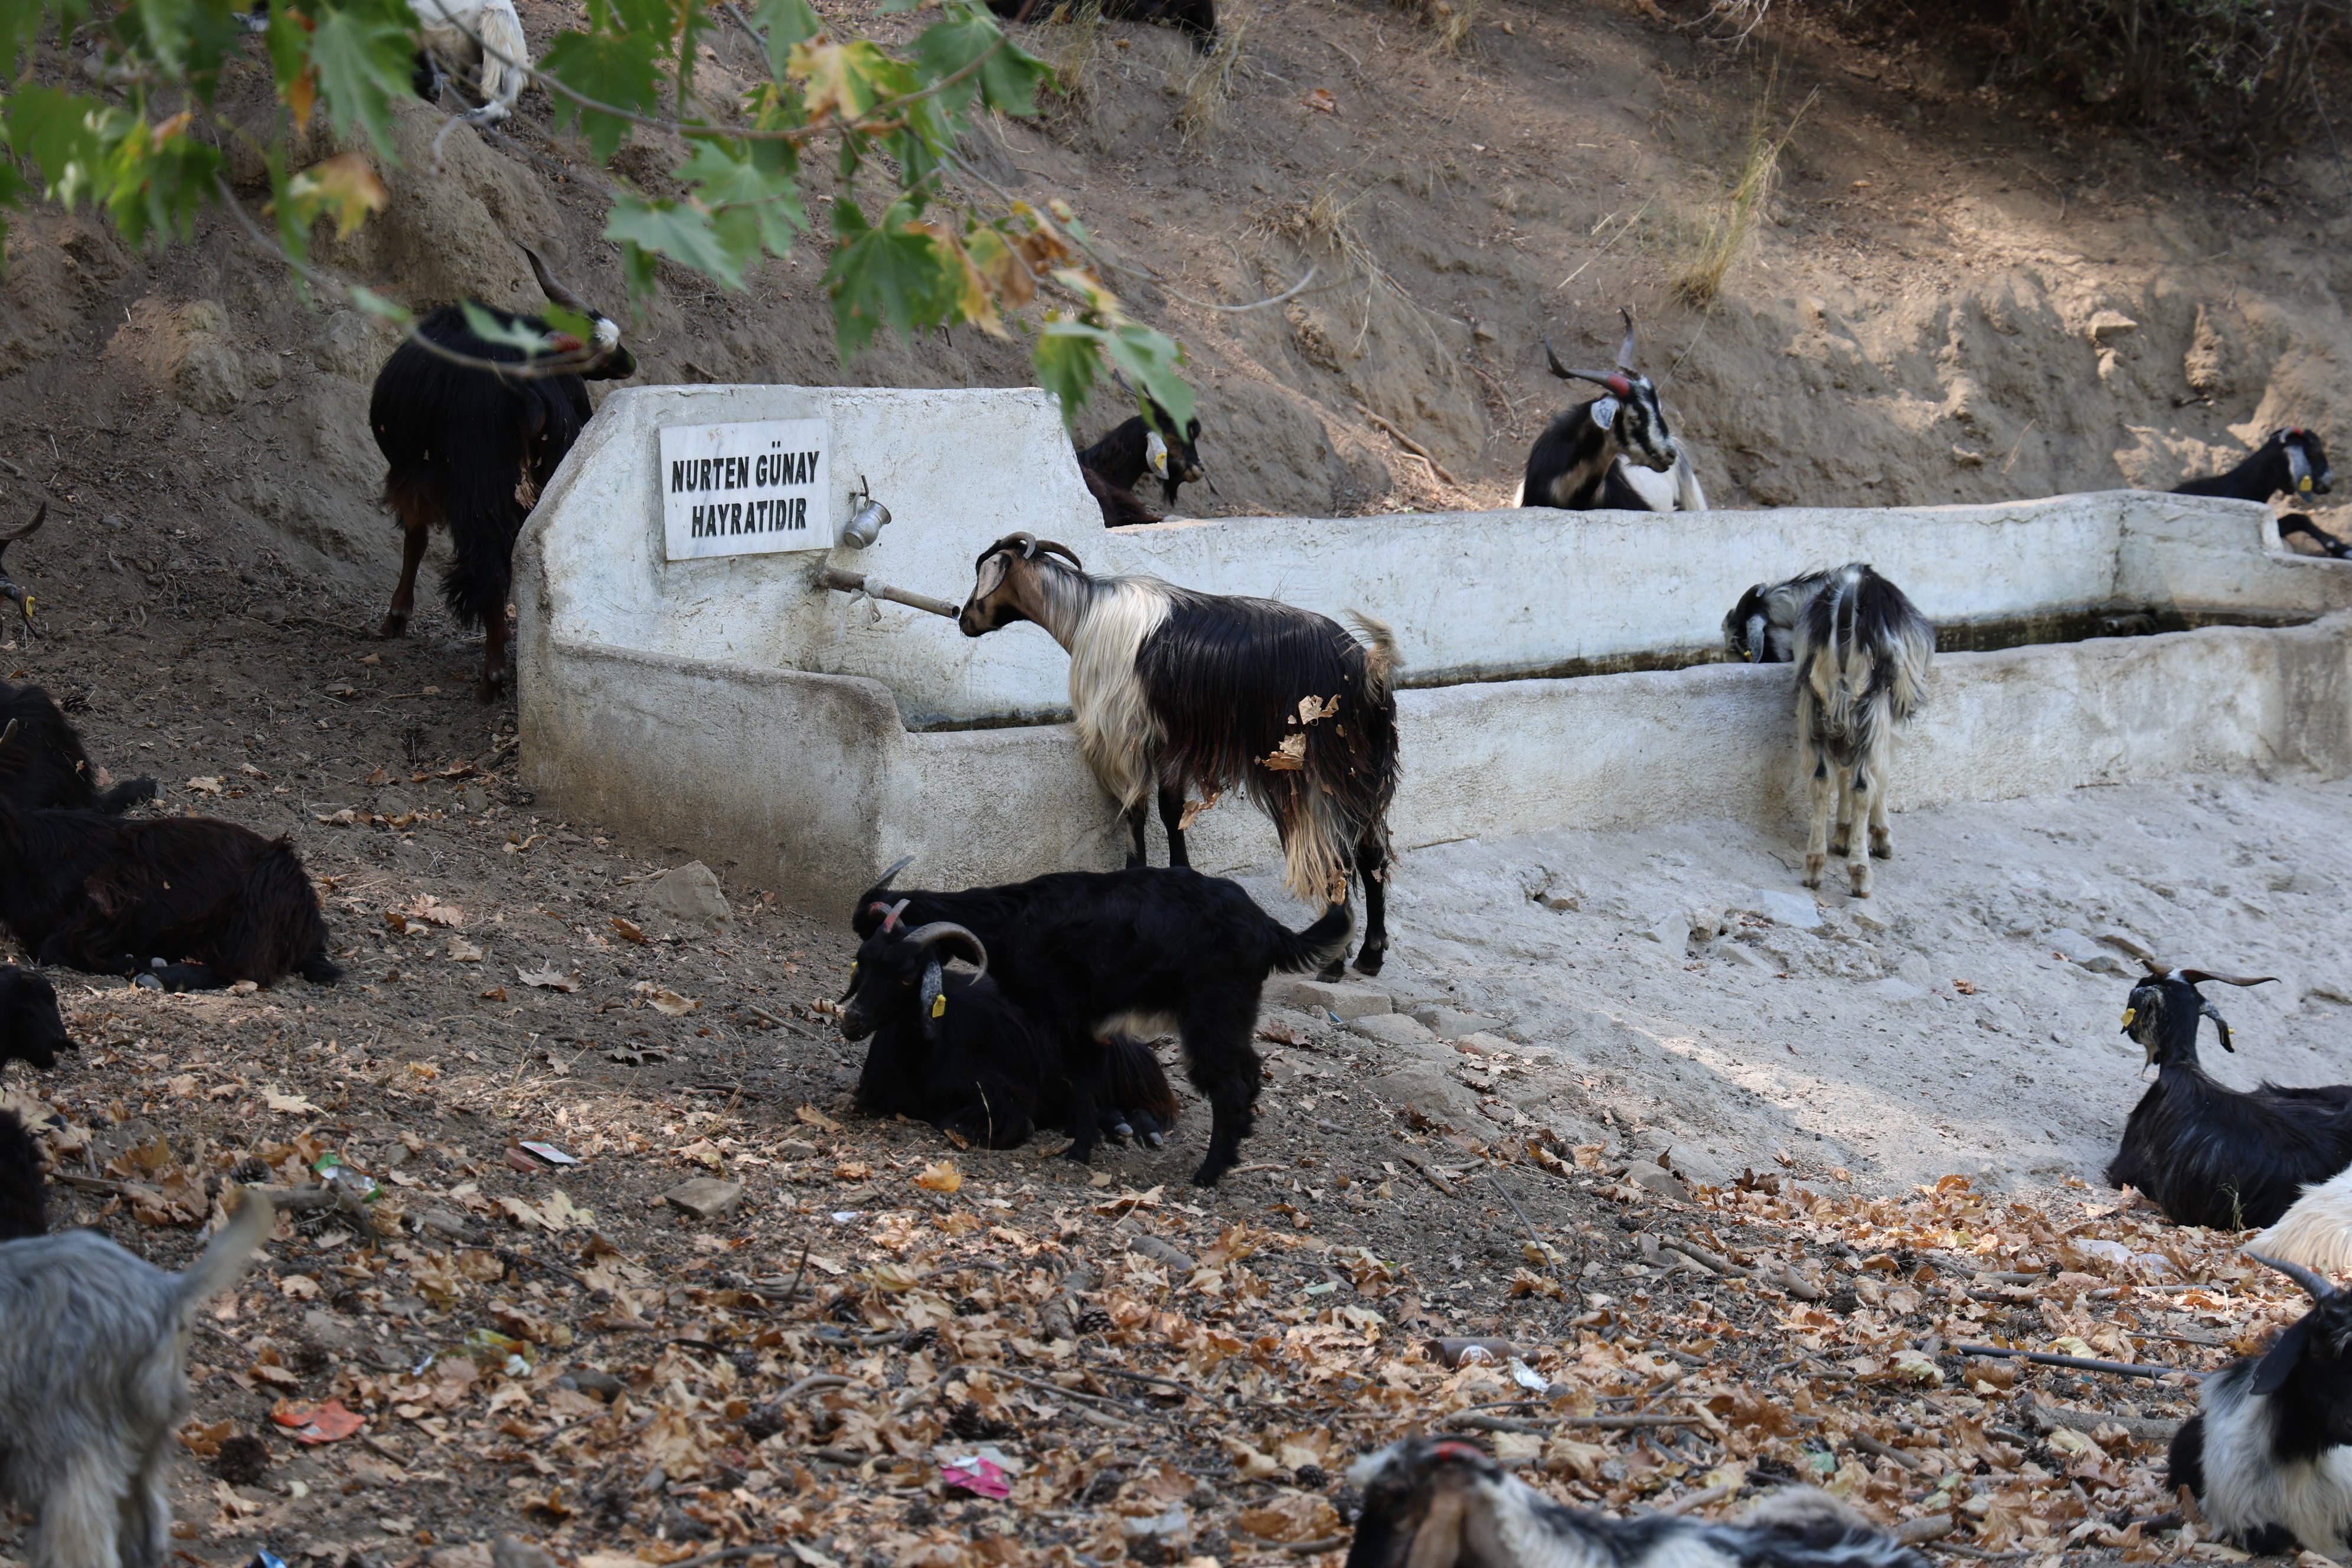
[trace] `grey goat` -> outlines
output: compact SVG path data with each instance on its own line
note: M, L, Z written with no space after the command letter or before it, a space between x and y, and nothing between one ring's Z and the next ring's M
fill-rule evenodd
M248 1189L235 1216L186 1272L168 1274L91 1231L79 1230L0 1243L0 1499L38 1517L29 1545L30 1568L161 1568L171 1543L166 1470L175 1429L191 1405L184 1374L188 1319L194 1307L236 1282L275 1223L271 1205Z

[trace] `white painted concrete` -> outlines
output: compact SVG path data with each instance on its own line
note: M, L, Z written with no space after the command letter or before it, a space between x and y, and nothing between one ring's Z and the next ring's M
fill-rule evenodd
M1748 583L1850 559L1871 559L1937 619L1992 618L2107 605L2322 613L2352 605L2352 568L2281 552L2266 510L2252 504L2123 491L1989 507L1650 515L1517 512L1319 520L1251 518L1108 531L1078 481L1051 400L1033 393L675 386L612 395L550 489L517 550L525 770L560 808L749 868L757 879L815 900L844 897L898 854L917 853L926 881L966 884L1118 860L1114 821L1066 725L1034 721L1066 708L1066 658L1034 626L967 640L949 622L891 605L872 613L811 583L827 561L953 601L963 598L978 551L1017 527L1073 544L1095 570L1145 571L1206 591L1262 594L1336 614L1359 606L1392 620L1419 689L1400 697L1405 770L1393 824L1401 844L1716 816L1780 825L1793 807L1786 671L1727 667L1573 679L1507 679L1569 661L1714 645L1722 614ZM1896 805L1982 799L2203 771L2283 767L2352 773L2352 616L2286 631L2225 629L1939 658L1932 709L1898 748ZM831 422L836 489L866 478L897 519L870 552L664 561L654 458L662 425L806 416ZM1271 828L1230 803L1202 818L1192 836L1197 864L1233 868L1272 855Z

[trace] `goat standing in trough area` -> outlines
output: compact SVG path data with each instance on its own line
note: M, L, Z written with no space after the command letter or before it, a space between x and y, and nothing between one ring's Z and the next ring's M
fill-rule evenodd
M1807 607L1831 578L1827 572L1812 572L1775 584L1757 584L1748 588L1722 622L1727 654L1735 660L1754 663L1789 663L1794 661L1798 624Z
M2328 494L2332 488L2332 470L2323 444L2315 434L2303 427L2285 427L2276 431L2247 458L2225 473L2184 483L2170 493L2244 499L2266 503L2281 492L2296 499L2314 494ZM2281 539L2299 533L2311 539L2325 553L2338 558L2352 556L2352 544L2318 528L2308 514L2292 511L2276 520Z
M80 738L46 690L35 685L15 686L0 681L0 729L13 722L18 726L16 741L0 748L0 795L21 810L49 809L93 810L118 816L138 802L156 798L156 781L143 777L101 789Z
M1115 1033L1178 1034L1188 1079L1212 1105L1210 1149L1192 1181L1209 1186L1235 1163L1240 1144L1252 1129L1261 1064L1252 1043L1264 982L1273 971L1297 973L1332 963L1346 952L1352 922L1349 906L1338 902L1303 931L1292 931L1266 915L1235 882L1180 868L1055 873L1020 883L954 892L894 892L887 887L903 860L859 900L852 924L864 941L894 918L918 928L948 921L971 933L992 958L989 977L1055 1042L1068 1083L1069 1158L1085 1163L1097 1140Z
M11 965L0 966L0 1065L16 1058L43 1071L56 1068L58 1049L78 1049L67 1032L52 983L45 976Z
M2200 1381L2198 1413L2180 1426L2169 1447L2167 1489L2189 1488L2203 1515L2226 1541L2257 1555L2294 1556L2300 1549L2340 1560L2352 1549L2352 1297L2307 1268L2248 1248L2246 1257L2293 1278L2314 1297L2314 1306L2260 1354L2244 1356Z
M1636 331L1631 310L1622 311L1626 331L1614 373L1577 372L1562 364L1547 339L1543 344L1551 374L1563 380L1584 380L1603 386L1605 395L1560 415L1539 435L1531 449L1515 506L1556 508L1563 510L1706 510L1707 503L1692 465L1671 432L1654 384L1636 370Z
M498 321L544 334L545 352L536 356L476 336L458 306L444 306L426 316L415 331L446 353L494 363L497 368L455 362L415 340L401 343L375 379L369 422L389 467L384 495L404 533L402 573L379 636L403 637L414 609L415 579L433 527L447 529L456 558L444 578L444 598L461 624L481 624L485 633L484 669L476 696L495 701L509 682L507 616L513 543L530 508L517 494L526 484L535 503L593 413L585 382L626 377L636 368L614 325L551 277L535 253L524 251L549 300L590 318L591 342L556 331L540 319L484 308Z
M1020 621L1035 622L1071 654L1070 692L1082 749L1094 772L1128 816L1130 868L1145 864L1147 813L1155 789L1173 867L1189 865L1182 832L1196 813L1184 801L1193 788L1212 805L1224 792L1240 787L1276 825L1291 891L1313 906L1346 899L1350 863L1364 883L1368 922L1355 967L1374 975L1384 962L1389 808L1397 784L1398 750L1392 678L1398 667L1394 639L1385 624L1357 615L1362 642L1327 616L1267 599L1199 594L1149 576L1091 577L1067 547L1020 532L996 542L977 558L975 586L958 620L974 638Z
M47 505L44 501L27 524L0 538L0 599L14 605L21 627L21 639L28 647L36 635L33 617L36 604L35 596L13 580L7 571L5 559L7 546L38 532L46 520Z
M1936 632L1898 587L1880 576L1865 563L1841 567L1806 605L1797 626L1797 730L1809 782L1811 817L1804 884L1819 888L1829 853L1845 857L1853 896L1869 897L1872 876L1864 850L1876 858L1892 856L1887 808L1893 732L1923 705Z
M2117 1153L2105 1172L2109 1185L2131 1185L2149 1196L2175 1224L2236 1229L2269 1226L2282 1218L2305 1184L2319 1182L2352 1165L2352 1085L2289 1089L2266 1083L2251 1091L2231 1089L2203 1073L2196 1042L2201 1018L2214 1020L2223 1049L2234 1052L2226 1021L2197 988L2207 982L2249 986L2271 982L2272 977L2245 978L2150 965L2151 973L2133 987L2124 1016L2123 1033L2144 1047L2144 1066L2155 1065L2158 1076L2129 1115Z
M1148 472L1160 478L1164 503L1173 508L1182 483L1202 481L1207 477L1195 451L1202 426L1197 416L1189 420L1183 437L1171 443L1163 433L1174 430L1173 419L1156 402L1150 404L1150 417L1140 415L1129 418L1076 454L1082 476L1101 509L1107 528L1164 521L1163 515L1134 493Z
M1345 1568L1927 1568L1927 1560L1827 1493L1806 1488L1790 1488L1763 1500L1738 1523L1718 1523L1655 1512L1625 1520L1563 1505L1523 1482L1479 1447L1459 1438L1414 1436L1367 1455L1346 1472L1364 1498Z

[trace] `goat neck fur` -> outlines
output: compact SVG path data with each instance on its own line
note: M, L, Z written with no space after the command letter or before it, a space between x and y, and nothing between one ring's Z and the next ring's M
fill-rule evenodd
M1819 887L1829 854L1844 856L1854 897L1868 897L1872 873L1864 851L1878 858L1892 856L1887 808L1893 731L1922 706L1935 644L1935 631L1902 592L1865 563L1854 563L1835 571L1805 606L1796 624L1797 717L1801 751L1807 770L1811 811L1805 886Z
M862 941L871 939L896 909L910 927L949 921L973 932L990 955L989 978L1043 1030L1058 1051L1066 1082L1073 1159L1090 1158L1111 1073L1107 1036L1178 1034L1187 1077L1213 1108L1209 1152L1192 1180L1209 1186L1232 1166L1253 1125L1260 1064L1253 1041L1263 985L1268 973L1321 968L1347 951L1352 921L1347 904L1336 905L1306 930L1294 932L1269 917L1233 881L1174 868L1053 874L1020 883L956 892L889 890L887 875L857 901L851 922Z
M2315 433L2303 427L2285 427L2273 433L2252 455L2225 473L2183 483L2171 493L2223 497L2266 501L2282 493L2296 498L2330 492L2333 475L2325 447Z
M2308 1269L2248 1248L2248 1257L2288 1273L2315 1295L2315 1306L2259 1354L2245 1356L2201 1381L2198 1412L2176 1432L2168 1455L2168 1489L2189 1487L2205 1518L2225 1539L2256 1554L2294 1555L2300 1548L2341 1560L2352 1547L2352 1298Z
M58 1050L79 1048L67 1034L53 984L47 977L8 965L0 967L0 1065L16 1058L43 1071L56 1068Z
M0 1243L0 1499L38 1516L27 1544L31 1568L161 1568L169 1549L170 1505L166 1478L175 1429L192 1405L184 1376L188 1318L195 1307L237 1280L275 1223L269 1203L248 1188L235 1216L185 1273L167 1274L89 1230Z
M1695 471L1669 428L1656 386L1635 368L1636 333L1632 311L1624 310L1626 331L1614 373L1574 371L1562 364L1547 339L1544 345L1550 372L1561 380L1582 380L1602 385L1604 395L1570 409L1549 424L1531 448L1515 505L1568 510L1704 510L1708 507Z
M1360 641L1328 617L1271 600L1200 594L1147 576L1092 577L1064 547L1017 534L991 546L976 562L976 584L959 622L972 637L1023 620L1036 622L1071 654L1070 693L1084 756L1131 823L1130 866L1143 863L1143 810L1156 789L1174 864L1184 865L1181 809L1188 792L1210 801L1238 788L1274 821L1284 847L1287 886L1310 905L1344 900L1351 865L1364 881L1371 914L1358 967L1375 973L1384 952L1383 883L1399 756L1392 680L1398 663L1393 635L1384 624L1358 615Z
M1206 477L1195 448L1202 428L1198 416L1190 419L1181 437L1173 437L1174 419L1155 403L1150 403L1148 417L1142 414L1120 423L1092 446L1078 450L1078 461L1083 473L1096 474L1115 493L1135 492L1148 473L1160 479L1164 504L1174 507L1181 484L1201 481ZM1117 526L1106 508L1106 524ZM1157 515L1144 521L1160 521Z
M1732 660L1754 663L1789 663L1794 660L1798 624L1805 609L1831 578L1827 572L1812 572L1775 584L1757 584L1745 592L1722 623L1726 652Z
M14 1111L0 1110L0 1244L42 1235L47 1231L46 1184L38 1147ZM5 1454L5 1440L0 1440L0 1454ZM0 1459L0 1468L5 1468L5 1459Z
M2197 1041L2201 1018L2213 1018L2225 1049L2231 1049L2227 1023L2198 988L2215 980L2245 986L2265 982L2169 969L2150 974L2133 987L2124 1016L2123 1032L2140 1044L2158 1076L2129 1115L2117 1153L2105 1173L2111 1186L2131 1185L2149 1196L2174 1223L2234 1229L2268 1226L2282 1219L2305 1184L2320 1182L2352 1165L2352 1086L2286 1089L2266 1083L2249 1092L2219 1083L2201 1069Z
M415 0L421 42L433 55L472 68L482 108L465 117L472 124L490 123L508 117L527 79L530 57L528 42L511 0Z
M1412 1437L1362 1458L1347 1473L1365 1495L1346 1568L1927 1568L1927 1560L1825 1493L1801 1488L1776 1493L1738 1523L1716 1523L1656 1514L1622 1520L1562 1505L1519 1480L1482 1449L1459 1438Z
M15 736L0 748L0 795L20 809L58 808L100 811L117 816L139 801L154 798L158 792L153 778L136 779L101 790L81 739L47 691L38 686L0 683L0 732L13 721L17 727Z

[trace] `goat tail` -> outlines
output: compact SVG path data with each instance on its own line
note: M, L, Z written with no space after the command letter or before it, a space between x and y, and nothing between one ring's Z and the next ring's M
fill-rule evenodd
M1367 698L1376 702L1385 700L1391 693L1393 679L1402 668L1393 632L1390 623L1360 611L1349 611L1349 617L1363 645Z
M485 102L510 110L527 79L530 60L529 45L511 0L489 0L478 15L477 26L484 48L479 87Z
M1277 926L1273 969L1286 973L1310 973L1324 970L1345 958L1355 932L1352 902L1343 900L1332 902L1325 914L1302 931L1294 932Z
M241 1201L228 1225L217 1232L195 1264L178 1276L173 1293L181 1316L231 1286L243 1275L257 1251L274 1227L276 1216L272 1204L255 1187L241 1188Z
M1160 1123L1162 1131L1174 1128L1180 1113L1180 1104L1160 1060L1147 1043L1123 1032L1110 1035L1106 1060L1107 1071L1100 1102L1123 1110L1148 1112Z
M2281 1217L2252 1243L2246 1250L2304 1266L2333 1277L2352 1268L2352 1169L2307 1187Z
M100 794L96 798L96 808L108 816L120 816L136 804L159 798L160 792L156 780L151 777L142 777L125 782Z

